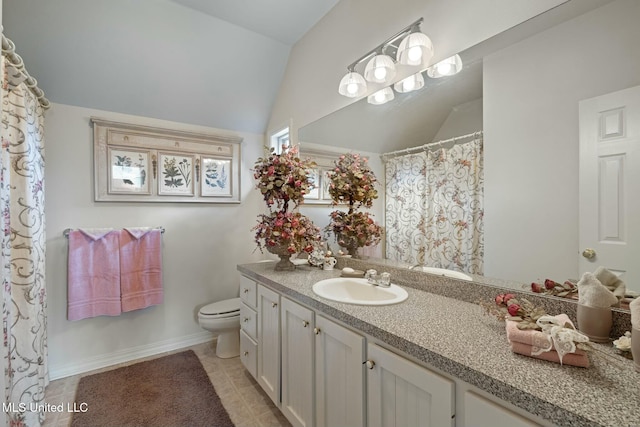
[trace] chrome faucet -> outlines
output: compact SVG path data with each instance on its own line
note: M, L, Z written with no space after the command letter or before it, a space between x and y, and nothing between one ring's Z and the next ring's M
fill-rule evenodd
M365 277L367 282L373 285L383 287L391 287L390 273L384 272L378 277L377 271L373 269L366 270Z

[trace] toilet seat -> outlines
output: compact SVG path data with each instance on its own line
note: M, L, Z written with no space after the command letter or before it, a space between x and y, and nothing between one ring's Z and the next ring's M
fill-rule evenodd
M217 318L224 318L235 317L240 315L240 298L234 298L216 302L206 305L199 310L199 316L208 318L212 319Z

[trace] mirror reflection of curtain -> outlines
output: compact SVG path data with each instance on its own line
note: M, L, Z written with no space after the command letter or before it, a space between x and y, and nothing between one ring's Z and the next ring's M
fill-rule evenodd
M386 220L387 258L408 263L455 270L473 274L483 274L484 241L483 236L483 148L482 137L472 141L445 148L392 158L386 164Z
M44 420L44 409L32 411L34 405L44 406L44 389L48 383L46 318L45 252L43 108L36 97L18 75L12 75L3 55L2 57L2 114L0 162L0 205L2 233L0 233L2 282L2 318L4 338L0 355L4 367L5 399L16 410L6 413L11 425L39 426ZM20 411L20 403L26 405L25 410Z

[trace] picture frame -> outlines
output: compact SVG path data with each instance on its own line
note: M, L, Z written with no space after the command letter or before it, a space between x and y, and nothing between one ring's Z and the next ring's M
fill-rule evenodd
M320 170L316 168L309 170L308 179L314 186L309 193L304 195L304 200L316 200L320 199L321 177Z
M321 197L322 199L331 201L332 199L329 190L331 182L329 175L332 171L329 169L322 169L321 172Z
M201 161L199 179L201 185L199 194L203 197L231 197L234 185L233 178L233 166L230 159L202 156Z
M142 124L118 122L96 117L90 117L93 128L94 198L95 202L175 203L237 204L241 202L242 169L241 165L243 137L229 133L207 132L161 128ZM221 182L208 185L206 180L213 178L213 169L225 170L226 179L215 178Z
M108 194L150 194L151 190L150 182L151 180L151 175L149 167L150 153L148 150L137 150L124 147L110 147L108 151Z
M168 153L158 152L158 194L170 196L194 196L194 156L182 153Z

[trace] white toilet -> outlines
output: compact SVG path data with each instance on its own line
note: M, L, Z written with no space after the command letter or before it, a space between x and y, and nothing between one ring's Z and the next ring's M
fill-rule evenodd
M204 329L218 334L217 340L216 355L221 358L230 358L239 356L240 350L239 334L240 326L240 298L234 298L216 302L206 305L199 310L198 317L200 326Z

